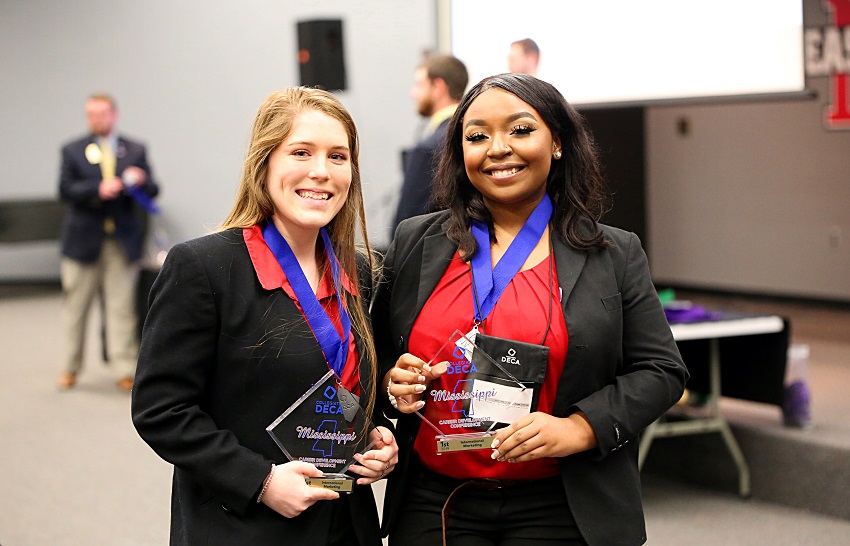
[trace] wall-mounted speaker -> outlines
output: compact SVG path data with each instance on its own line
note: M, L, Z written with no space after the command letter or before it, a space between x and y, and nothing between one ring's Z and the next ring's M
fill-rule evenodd
M320 20L301 21L297 23L298 47L298 57L301 85L321 88L329 91L346 89L346 76L344 60L344 47L342 21L338 19Z

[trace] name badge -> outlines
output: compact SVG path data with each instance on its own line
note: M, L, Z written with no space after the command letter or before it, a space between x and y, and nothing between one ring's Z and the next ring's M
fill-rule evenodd
M506 423L511 423L527 414L531 413L534 391L530 388L520 388L516 386L502 384L481 379L474 379L472 388L477 391L488 391L493 393L474 403L472 414L486 416L493 422Z

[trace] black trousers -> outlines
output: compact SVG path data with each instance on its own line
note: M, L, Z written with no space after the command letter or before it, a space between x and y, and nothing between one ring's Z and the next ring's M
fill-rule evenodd
M349 506L350 499L346 495L341 495L340 498L334 501L320 501L328 504L332 510L332 515L327 543L327 546L350 546L359 544L355 532Z
M443 509L449 496L449 515L446 522L446 544L464 546L536 546L551 545L586 546L569 508L561 480L557 477L526 482L485 480L466 485L462 481L424 470L411 483L412 488L396 525L389 537L389 546L435 546L443 543Z

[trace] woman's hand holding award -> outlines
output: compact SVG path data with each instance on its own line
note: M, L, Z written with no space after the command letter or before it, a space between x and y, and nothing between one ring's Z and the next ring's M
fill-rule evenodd
M344 473L354 461L354 455L369 450L372 444L368 432L372 428L359 403L359 398L339 385L333 373L329 371L272 423L266 429L288 459L311 463L325 474L321 477L304 477L309 485L346 493L352 490L355 478Z
M466 334L456 329L429 362L429 367L438 362L446 364L446 372L426 390L425 407L415 412L435 431L436 451L440 454L472 450L490 449L493 435L498 430L532 411L536 403L537 383L542 383L537 366L524 367L514 347L489 343L498 350L504 349L505 355L500 355L498 360L480 344L481 338L514 344L518 342L487 337L474 330Z

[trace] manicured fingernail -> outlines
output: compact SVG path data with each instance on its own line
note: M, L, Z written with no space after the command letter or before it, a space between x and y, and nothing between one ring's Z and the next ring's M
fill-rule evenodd
M423 392L426 388L426 386L424 385L416 385L414 391L415 389L415 392L419 393Z
M515 459L511 458L512 459L508 459L509 464L510 463L514 463L516 462Z
M430 365L426 364L423 365L423 370L426 372L430 372L431 370L431 369Z
M426 379L425 376L420 375L420 376L417 377L417 381L420 382L424 383Z
M495 438L492 443L491 446L491 448L495 450L495 449L499 447L500 443L500 440L497 438Z
M491 459L496 460L498 460L499 456L499 451L495 449L494 449L492 453L491 454Z
M416 410L418 410L424 407L425 403L424 401L418 401L414 406Z

